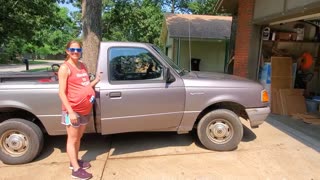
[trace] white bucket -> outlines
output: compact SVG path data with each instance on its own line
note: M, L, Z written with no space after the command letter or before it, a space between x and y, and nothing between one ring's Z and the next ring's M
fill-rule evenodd
M307 112L317 112L318 111L318 107L316 106L318 106L318 102L316 101L311 100L307 99L306 100Z

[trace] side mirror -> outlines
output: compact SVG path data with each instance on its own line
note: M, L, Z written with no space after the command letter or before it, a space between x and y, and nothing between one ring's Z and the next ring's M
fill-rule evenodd
M171 74L170 69L171 68L166 68L165 71L165 75L166 83L171 83L175 81L175 77Z

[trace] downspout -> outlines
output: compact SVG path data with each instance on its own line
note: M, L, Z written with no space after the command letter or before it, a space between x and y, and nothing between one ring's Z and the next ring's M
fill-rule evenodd
M181 54L180 56L181 51L180 53L181 49L181 40L182 39L178 38L178 42L177 53L177 65L181 66L180 65L180 60Z
M260 31L259 35L260 33L259 38L260 36L259 45L258 58L257 63L255 75L255 79L253 80L259 80L259 76L261 64L261 60L263 56L262 53L263 40L262 35L262 28L260 28Z
M227 70L226 69L226 65L228 64L229 56L229 41L228 40L230 39L225 38L225 55L224 68L224 72L225 74Z

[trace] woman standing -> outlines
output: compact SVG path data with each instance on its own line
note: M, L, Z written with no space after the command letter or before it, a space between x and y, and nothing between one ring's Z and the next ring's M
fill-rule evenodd
M58 73L59 81L59 95L62 102L62 124L66 125L67 135L68 135L67 140L66 150L70 160L70 169L72 169L72 178L88 179L92 178L92 175L84 170L91 167L90 163L79 160L78 155L80 147L80 141L83 134L90 118L90 114L94 100L95 96L95 92L93 88L100 80L100 77L96 77L94 81L90 82L87 70L83 63L79 61L80 56L81 58L82 48L81 43L77 41L70 41L67 45L66 50L67 56L65 62L61 66Z

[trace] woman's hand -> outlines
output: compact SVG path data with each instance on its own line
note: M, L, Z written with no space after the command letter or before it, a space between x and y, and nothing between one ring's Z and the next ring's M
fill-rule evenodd
M74 112L70 113L69 114L70 122L73 124L77 124L78 122L78 115Z
M96 73L96 76L95 81L98 82L100 81L102 72L98 73Z
M90 83L91 87L93 87L99 82L101 78L102 72L97 72L94 80Z

